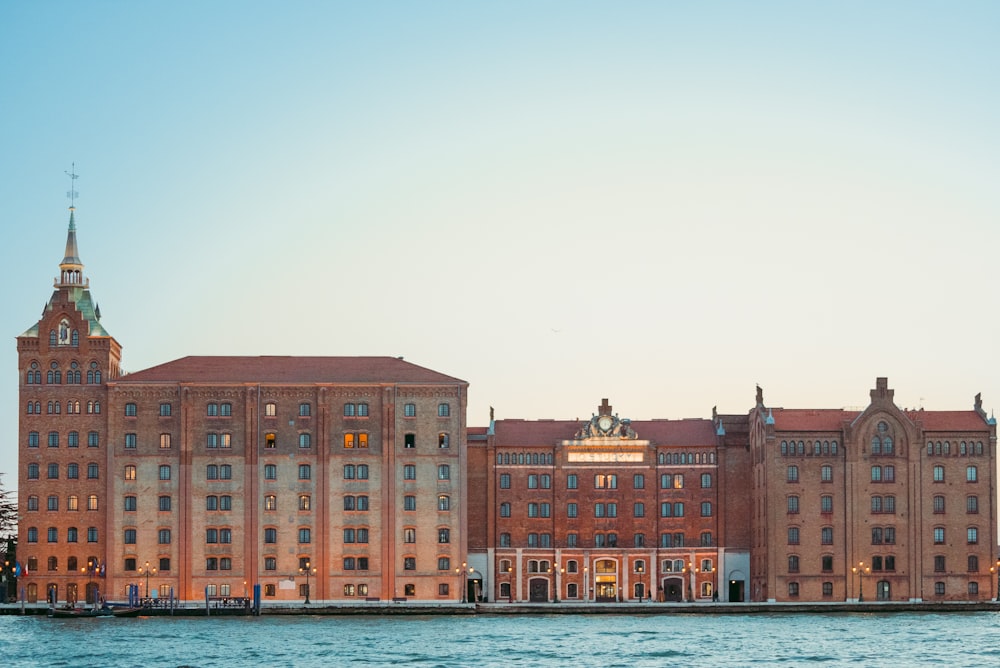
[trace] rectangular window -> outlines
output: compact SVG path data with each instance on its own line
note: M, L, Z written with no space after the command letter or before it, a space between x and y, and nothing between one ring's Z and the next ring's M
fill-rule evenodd
M171 479L171 467L168 465L161 465L159 468L159 480L166 481Z
M788 496L787 499L787 512L790 514L799 513L799 496Z
M158 507L159 511L166 512L171 510L171 496L158 496Z
M578 507L576 503L567 503L567 517L574 518L578 517Z
M567 489L578 489L578 476L575 474L569 474L567 477Z
M135 449L137 446L137 435L134 433L126 433L125 438L124 447L127 449Z
M88 447L99 447L99 435L97 431L88 432L88 444L87 442Z
M267 464L264 468L264 478L267 480L276 480L276 465L271 464Z
M415 434L411 433L406 433L408 434L404 434L404 448L410 449L415 448Z
M160 449L169 449L171 446L171 434L167 433L160 434Z
M511 482L511 478L510 474L505 473L500 475L500 489L509 489Z
M159 407L159 416L170 416L171 414L172 407L170 403L161 403Z
M307 480L311 479L311 469L310 465L306 464L301 464L298 468L299 473L297 477L301 480Z
M416 497L412 495L405 495L404 498L404 511L416 511Z

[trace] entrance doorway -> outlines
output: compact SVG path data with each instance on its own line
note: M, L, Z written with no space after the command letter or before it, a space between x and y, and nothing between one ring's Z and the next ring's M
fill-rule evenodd
M683 583L681 578L677 577L672 577L663 579L663 591L664 601L680 602L683 601Z
M618 600L617 577L617 564L614 560L606 559L602 559L595 562L595 600L598 602L615 602Z
M729 580L729 593L728 602L744 602L745 590L743 580Z
M548 602L549 598L549 583L547 578L532 578L529 583L529 602Z
M878 601L886 601L891 600L891 586L889 581L883 580L877 582L876 587L876 596Z
M468 602L479 602L482 591L482 578L471 578L467 580L467 590L466 594Z
M67 586L66 601L68 605L75 605L78 601L78 587L77 583L68 583Z

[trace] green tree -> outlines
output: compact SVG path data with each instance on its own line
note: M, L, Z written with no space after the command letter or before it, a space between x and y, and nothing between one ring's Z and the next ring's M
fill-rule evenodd
M17 527L17 510L16 501L11 491L5 489L3 485L2 474L0 474L0 541L5 543L7 539L12 538L16 535Z

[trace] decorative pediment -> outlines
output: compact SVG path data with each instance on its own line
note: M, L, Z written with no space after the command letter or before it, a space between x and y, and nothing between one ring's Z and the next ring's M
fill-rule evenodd
M604 398L597 414L593 414L589 421L583 423L574 438L578 440L583 440L595 438L606 439L615 439L636 440L638 436L632 427L629 419L622 419L616 414L612 414L612 408L608 403L608 399Z

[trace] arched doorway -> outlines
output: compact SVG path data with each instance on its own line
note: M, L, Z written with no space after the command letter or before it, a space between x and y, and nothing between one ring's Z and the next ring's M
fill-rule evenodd
M547 578L532 578L529 582L529 602L549 602L549 583Z
M75 605L78 601L78 587L77 583L69 583L65 586L67 587L66 597L66 601L68 605Z
M663 580L662 584L664 601L680 602L683 601L683 580L679 577L668 577Z
M86 602L89 604L96 604L98 601L99 588L98 583L94 582L89 582L86 587Z
M881 580L876 583L876 598L880 601L886 601L891 600L891 586L889 581L885 580Z
M58 586L52 582L47 585L47 602L51 605L55 605L58 600Z
M616 602L618 599L617 584L617 564L614 560L608 559L597 560L595 567L595 600L598 602Z

